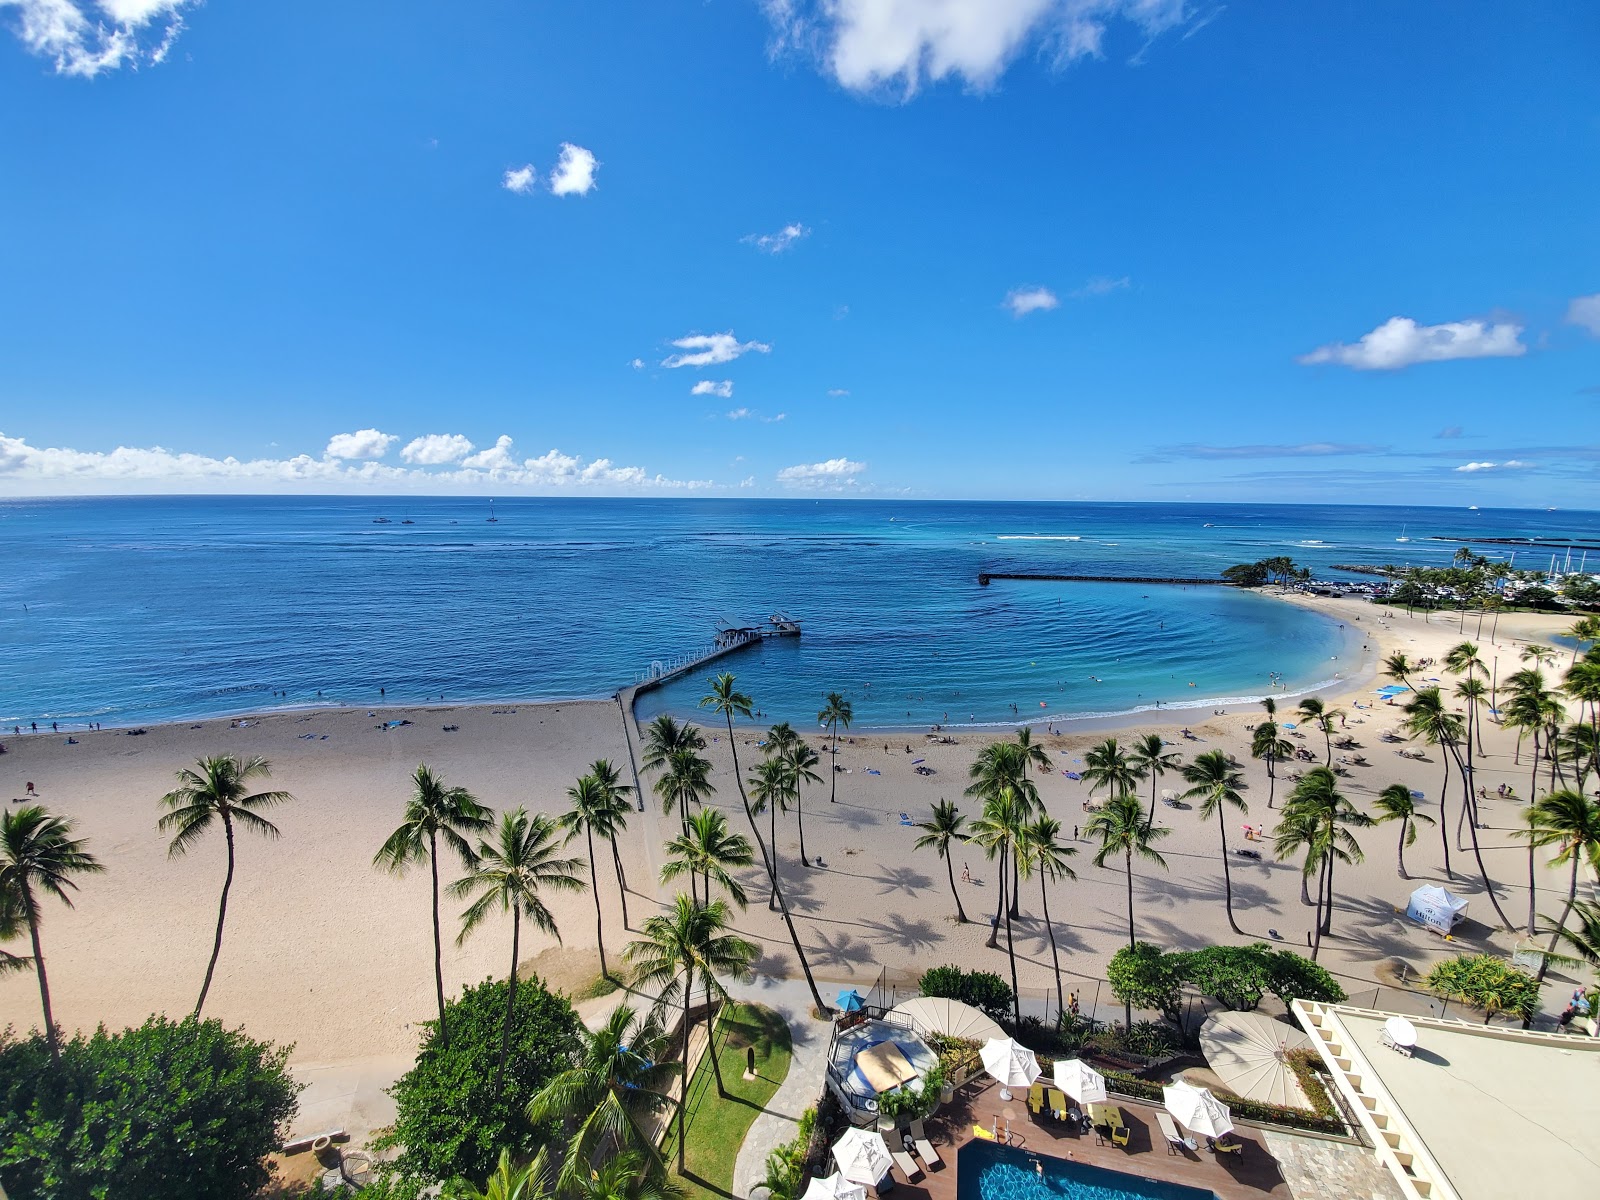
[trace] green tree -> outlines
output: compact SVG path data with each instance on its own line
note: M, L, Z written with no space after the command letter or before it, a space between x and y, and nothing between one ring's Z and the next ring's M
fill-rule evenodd
M196 1018L201 1013L221 950L229 894L235 870L235 826L276 841L281 835L279 829L259 812L293 800L289 792L274 790L250 793L251 781L270 776L270 763L260 755L243 760L232 754L199 759L194 770L183 768L177 774L178 786L159 800L166 811L158 822L159 831L173 834L169 847L169 857L181 857L217 823L223 825L227 854L227 869L221 894L213 949L194 1011Z
M1375 806L1381 815L1374 818L1377 824L1398 820L1401 824L1397 852L1397 872L1401 879L1409 879L1404 862L1404 850L1416 842L1418 823L1434 824L1433 818L1417 809L1411 790L1404 784L1397 783L1387 786L1376 799Z
M1335 721L1342 719L1345 714L1341 710L1327 706L1325 702L1316 697L1308 697L1299 702L1298 711L1302 719L1313 724L1325 735L1326 765L1331 766L1331 733Z
M1099 811L1092 814L1085 829L1085 835L1100 842L1100 847L1093 860L1096 867L1105 867L1109 858L1118 854L1124 858L1127 902L1129 947L1136 944L1132 880L1132 862L1135 855L1167 870L1165 859L1154 849L1153 843L1169 835L1171 831L1168 827L1145 825L1142 806L1130 791L1125 790L1112 797ZM1126 1027L1132 1028L1131 1004L1125 1010Z
M1277 762L1293 756L1294 745L1282 736L1276 721L1269 720L1258 724L1252 734L1251 755L1266 762L1269 781L1269 797L1267 806L1270 811L1274 806L1276 772L1275 767Z
M914 844L914 849L923 850L932 849L946 864L951 890L957 906L957 923L966 923L967 919L955 883L953 871L953 847L969 840L963 829L966 820L955 805L941 798L933 807L931 820L918 823L917 829L923 831Z
M650 1161L642 1151L629 1151L601 1161L591 1170L575 1180L570 1192L572 1200L676 1200L686 1194L685 1189L667 1179L663 1173L652 1169Z
M691 885L691 900L709 902L711 885L715 881L742 910L748 905L746 893L732 872L752 865L755 856L747 838L731 832L724 814L715 809L704 809L689 820L687 831L666 845L668 860L661 871L661 883L668 884L687 874Z
M439 840L468 868L475 857L468 838L487 829L491 823L490 812L464 787L446 785L441 777L423 762L412 775L413 793L406 805L402 824L391 833L374 857L374 865L401 877L413 865L426 860L430 870L436 996L441 1041L448 1043L442 965L442 936L439 906Z
M19 1040L8 1030L0 1034L0 1182L12 1197L82 1197L97 1200L251 1200L269 1184L265 1158L283 1143L300 1089L285 1067L291 1049L249 1039L241 1030L226 1030L219 1020L170 1019L158 1015L131 1029L74 1036L59 1047L59 1057L39 1033Z
M681 832L687 836L692 807L699 808L714 794L715 789L710 780L711 763L692 748L683 748L671 752L662 764L664 770L653 785L653 791L661 799L663 812L670 816L675 810L680 817Z
M415 1064L388 1089L397 1107L394 1123L374 1144L379 1151L398 1150L393 1165L397 1176L427 1184L459 1179L483 1180L492 1176L502 1149L510 1152L512 1162L526 1161L554 1132L535 1125L527 1116L527 1100L573 1063L573 1049L581 1044L583 1025L568 1000L535 978L487 981L468 987L447 1004L450 1043L441 1041L437 1022L427 1020ZM514 1013L508 1051L503 1028L503 1012Z
M621 782L619 770L608 759L597 759L590 765L590 775L595 779L603 799L603 808L610 816L602 823L606 828L603 835L609 847L617 882L624 928L631 928L626 902L627 888L618 846L619 834L626 831L634 787ZM598 826L595 832L603 832Z
M704 734L695 726L687 722L681 724L670 715L662 714L652 720L645 733L643 763L646 770L653 770L665 768L674 755L682 751L697 752L706 749Z
M1534 804L1528 816L1530 848L1555 850L1549 864L1554 867L1570 866L1569 884L1564 906L1546 953L1554 952L1576 900L1580 863L1588 863L1592 869L1600 870L1600 804L1576 791L1561 790L1547 794ZM1541 963L1537 978L1542 982L1545 971L1546 958Z
M1140 775L1130 756L1114 738L1105 739L1085 752L1085 767L1082 773L1083 779L1089 783L1091 796L1104 788L1112 798L1135 791Z
M1043 919L1051 950L1053 976L1057 993L1057 1013L1065 1010L1060 972L1058 949L1048 903L1048 884L1064 878L1077 878L1067 861L1077 854L1077 848L1061 844L1061 822L1046 816L1041 816L1023 827L1017 850L1022 878L1030 878L1035 874L1039 876Z
M1445 960L1437 964L1424 979L1425 986L1446 999L1452 999L1485 1012L1484 1025L1500 1013L1509 1012L1528 1020L1538 1011L1539 986L1536 980L1493 955L1475 954Z
M982 971L966 971L956 965L945 965L926 970L919 979L919 991L923 996L948 998L960 1001L978 1009L997 1022L1011 1020L1015 1002L1015 993L998 974Z
M557 819L557 827L565 834L564 845L581 836L586 839L591 894L594 902L597 937L602 977L611 978L606 958L603 931L603 918L600 900L594 846L595 834L609 842L613 841L620 828L625 828L627 805L617 790L607 787L602 778L592 773L581 777L572 788L566 789L570 807ZM619 878L619 896L623 889Z
M1018 990L1012 924L1012 910L1005 902L1005 891L1009 882L1006 872L1006 861L1016 861L1023 832L1031 813L1012 788L1007 787L994 797L985 801L982 815L972 824L970 838L973 843L983 847L989 857L998 859L1001 891L1000 908L1004 915L1004 923L1013 997L1013 1020L1020 1024L1020 1007L1016 995Z
M1114 995L1126 1005L1131 1027L1131 1007L1158 1011L1171 1020L1176 1021L1180 1010L1180 999L1184 978L1182 956L1165 954L1155 945L1140 940L1117 950L1108 964L1107 977Z
M1233 915L1231 903L1231 871L1228 860L1225 809L1230 807L1241 813L1247 812L1247 806L1240 792L1243 777L1232 765L1226 753L1213 750L1201 754L1181 772L1185 780L1192 785L1184 797L1199 800L1198 815L1203 820L1215 815L1218 821L1225 883L1225 908L1230 928L1237 934L1243 935Z
M822 778L813 770L819 763L819 758L807 743L797 737L783 748L781 755L787 767L788 799L793 805L796 814L800 853L803 864L809 867L810 863L804 839L803 790L806 785L820 783Z
M1406 728L1409 734L1437 747L1444 767L1441 781L1439 826L1444 859L1446 877L1453 878L1447 829L1448 811L1448 793L1451 766L1450 747L1463 735L1464 725L1460 716L1446 710L1439 687L1428 687L1415 692L1404 706Z
M494 908L511 914L513 931L509 987L506 991L501 1056L495 1072L495 1093L498 1098L510 1052L517 987L517 968L520 956L520 924L525 916L539 929L560 941L557 925L541 894L541 889L580 891L586 886L576 873L582 868L579 859L557 857L560 829L549 817L520 808L502 814L493 839L481 838L468 873L448 887L449 894L456 899L475 897L463 913L457 942L460 946ZM456 1172L476 1177L484 1172Z
M1162 735L1148 732L1135 740L1128 758L1129 765L1138 777L1149 779L1151 784L1151 800L1147 825L1153 825L1156 809L1158 780L1169 771L1180 771L1182 766L1181 754L1168 750Z
M448 1184L442 1194L445 1200L551 1200L553 1190L547 1153L542 1147L532 1161L522 1165L515 1164L509 1151L502 1148L495 1168L481 1190L467 1180L457 1179ZM356 1200L366 1200L365 1191L357 1194ZM385 1193L383 1200L390 1200Z
M1361 849L1350 830L1371 825L1373 820L1358 810L1338 789L1338 779L1330 769L1323 767L1310 769L1297 784L1286 802L1285 811L1286 823L1279 828L1277 853L1279 858L1287 857L1293 847L1288 835L1300 836L1307 830L1308 849L1317 856L1319 872L1317 918L1311 958L1315 961L1320 950L1321 936L1331 931L1334 904L1334 872L1337 863L1357 864L1363 860Z
M748 780L751 812L755 816L767 815L769 819L768 866L774 881L769 891L768 911L777 911L779 901L776 880L779 870L776 828L776 817L780 810L786 811L792 787L791 774L787 760L779 754L764 759L755 765Z
M51 895L70 908L74 907L70 894L78 889L75 876L102 873L105 868L87 851L85 839L74 838L72 821L51 815L42 806L26 805L0 814L0 907L8 911L12 922L19 919L28 926L33 953L32 958L40 992L46 1042L53 1062L58 1059L59 1037L54 1018L40 932L43 916L42 897Z
M1033 747L1019 742L996 742L986 745L979 753L969 771L970 782L964 794L980 799L986 804L1008 793L1021 823L1044 811L1035 783L1027 777ZM1007 911L1013 920L1019 916L1018 863L1010 857L1009 885L1000 889L1000 899L1010 898ZM1001 913L997 908L989 946L994 947ZM1006 859L999 864L1002 872L1006 870Z
M818 714L819 723L828 728L832 738L832 749L830 765L830 803L836 803L838 736L840 727L848 729L853 718L853 708L850 702L837 692L831 692L826 696L824 705Z
M1576 928L1561 928L1557 935L1587 963L1600 967L1600 903L1588 901L1577 901L1572 909L1577 918Z

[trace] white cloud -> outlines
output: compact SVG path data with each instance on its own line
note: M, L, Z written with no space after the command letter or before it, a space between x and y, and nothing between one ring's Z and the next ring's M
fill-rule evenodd
M1353 344L1333 343L1319 347L1296 360L1304 365L1337 364L1360 370L1394 370L1420 363L1484 357L1514 357L1526 354L1526 347L1520 340L1523 326L1509 322L1491 323L1480 318L1425 327L1408 318L1394 316Z
M911 97L924 80L939 81L956 75L973 89L989 88L1030 41L1041 47L1059 68L1083 57L1102 57L1105 34L1111 21L1128 21L1147 40L1190 20L1188 0L764 0L763 6L774 29L774 52L795 51L817 59L840 84L857 92L893 87Z
M594 154L585 148L569 143L562 143L559 159L551 175L550 190L555 196L576 195L585 195L596 186L595 177L599 164Z
M789 223L776 233L761 235L749 235L742 239L743 243L752 244L762 251L771 254L778 254L790 248L798 241L809 235L810 231L807 227L799 223Z
M641 358L635 357L629 363L630 367L636 370L643 370L646 364Z
M740 420L752 418L755 414L749 408L741 407L736 409L728 411L725 415L728 420Z
M740 480L738 486L743 489L754 488L756 481L756 477L752 475Z
M28 52L52 60L58 74L90 78L125 65L157 64L164 61L183 26L182 10L198 5L199 0L92 0L0 0L0 12L15 10L14 30Z
M1046 287L1026 287L1015 289L1008 294L1004 303L1012 312L1015 317L1020 318L1036 311L1047 311L1059 307L1059 300L1055 294Z
M1593 336L1600 338L1600 293L1592 295L1574 298L1569 304L1565 319L1567 323L1582 327Z
M794 487L827 488L856 487L856 476L866 471L867 464L840 457L811 464L799 464L781 469L776 476L778 482Z
M502 435L497 438L495 445L466 457L462 462L463 468L495 471L512 470L519 465L512 451L513 439L508 435Z
M849 396L851 392L847 389L839 388L833 388L827 390L827 395L834 398Z
M1473 473L1488 471L1530 469L1537 465L1533 463L1514 459L1510 459L1499 463L1488 461L1479 461L1469 462L1453 469L1457 472Z
M504 171L501 187L518 195L527 195L533 192L536 179L536 172L532 164L526 164L521 167Z
M1131 288L1131 279L1126 276L1113 278L1099 276L1091 278L1083 285L1069 293L1074 299L1092 298L1106 295Z
M729 380L718 381L702 380L692 385L691 395L712 395L722 398L731 398L734 387L733 381Z
M328 458L363 460L377 459L383 457L398 437L369 428L350 433L335 435L328 442L325 453Z
M760 418L766 423L780 423L786 420L787 416L786 412L779 412L773 416Z
M730 362L749 352L769 353L772 346L754 341L740 343L731 331L712 335L690 335L676 340L670 343L684 353L671 355L662 362L662 366L669 368L688 367L702 367Z
M473 451L474 444L462 434L430 434L415 438L401 450L401 457L407 462L418 465L431 466L459 462Z

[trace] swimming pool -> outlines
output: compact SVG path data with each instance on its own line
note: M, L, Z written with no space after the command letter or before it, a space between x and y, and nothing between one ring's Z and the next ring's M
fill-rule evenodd
M1217 1200L1211 1190L1153 1180L1013 1148L974 1141L960 1150L958 1161L958 1200Z

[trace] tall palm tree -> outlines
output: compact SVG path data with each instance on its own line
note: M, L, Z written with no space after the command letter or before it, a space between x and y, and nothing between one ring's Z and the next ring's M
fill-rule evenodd
M1266 761L1269 783L1268 810L1274 808L1275 784L1275 766L1278 761L1293 756L1294 745L1282 737L1277 722L1270 720L1258 724L1252 735L1251 756Z
M244 760L230 754L199 759L195 769L183 768L177 774L179 786L162 797L159 803L167 810L157 823L159 831L174 834L169 845L169 857L181 857L218 822L224 827L227 855L227 868L220 899L213 949L194 1012L196 1019L200 1016L220 954L229 895L235 870L235 827L275 840L281 836L279 828L259 813L295 799L286 791L272 790L250 793L252 780L270 777L270 763L259 755Z
M1600 742L1600 651L1591 649L1582 661L1575 662L1565 674L1562 689L1567 695L1578 702L1579 708L1578 717L1581 724L1583 707L1587 706L1589 710L1589 727L1596 740ZM1600 769L1600 764L1595 764L1591 756L1591 763L1595 769ZM1600 618L1587 618L1592 621Z
M1503 705L1502 724L1519 729L1519 747L1522 736L1531 732L1534 750L1529 789L1529 800L1535 800L1538 795L1538 777L1545 731L1553 723L1558 723L1565 714L1561 703L1546 686L1542 672L1532 669L1518 672L1506 682L1511 698Z
M1406 687L1410 687L1409 676L1417 669L1403 652L1390 653L1385 659L1382 667L1384 675Z
M1593 726L1579 722L1570 723L1560 736L1557 749L1560 755L1573 764L1576 778L1576 791L1585 792L1588 774L1600 768L1600 737Z
M703 733L691 723L680 723L670 715L663 714L656 717L647 728L644 739L643 765L647 770L663 768L678 751L700 751L707 747Z
M824 705L818 714L818 722L829 729L832 737L832 750L830 766L830 803L836 803L837 760L838 750L838 733L841 726L848 730L853 718L853 709L851 702L836 692L831 692L826 695Z
M968 923L955 883L953 868L953 846L968 841L968 835L962 830L966 820L955 805L942 798L933 805L931 820L918 823L917 828L923 831L914 844L914 849L920 850L931 849L946 862L951 891L956 903L958 923Z
M1036 785L1027 774L1033 747L1019 740L1014 742L995 742L985 746L979 753L969 771L971 782L964 793L988 802L1009 791L1012 804L1017 805L1023 822L1043 812ZM1018 865L1012 857L1009 889L1001 889L1002 895L1009 897L1008 911L1013 920L1019 916ZM998 909L990 943L998 929Z
M1086 751L1083 778L1090 783L1090 795L1105 788L1113 799L1125 792L1134 792L1140 777L1128 753L1120 747L1115 737L1106 739Z
M1360 812L1338 789L1338 777L1327 767L1308 770L1286 801L1285 813L1305 821L1304 827L1291 822L1289 828L1298 837L1306 827L1312 831L1309 848L1316 851L1320 860L1316 930L1312 950L1313 961L1318 957L1322 935L1330 932L1335 901L1334 880L1335 865L1339 862L1350 864L1364 861L1362 852L1350 829L1372 825L1371 818ZM1287 857L1292 848L1285 836L1285 829L1278 831L1278 858Z
M1477 701L1489 691L1477 674L1481 673L1486 680L1491 672L1480 656L1480 647L1469 641L1462 641L1448 651L1444 660L1445 667L1453 673L1466 676L1457 686L1454 695L1468 700L1467 716L1469 737L1477 733L1480 752L1482 748L1481 734L1478 730L1477 713Z
M564 835L564 845L581 836L586 838L589 868L590 890L594 904L597 936L602 978L611 978L605 952L602 910L600 900L594 848L595 833L608 840L614 833L615 809L600 780L591 773L579 779L574 787L567 789L570 806L557 820L557 826Z
M447 1185L444 1194L452 1200L553 1200L554 1191L546 1148L541 1147L532 1161L520 1166L514 1163L510 1151L504 1148L500 1150L497 1167L481 1190L467 1181L457 1179Z
M1093 860L1096 867L1105 867L1109 858L1120 854L1124 859L1127 893L1128 928L1130 949L1136 942L1131 868L1134 855L1167 870L1165 859L1154 849L1153 843L1169 835L1172 831L1168 827L1146 825L1142 805L1130 791L1124 790L1113 796L1099 811L1092 814L1085 828L1087 837L1100 840L1100 847ZM1126 1026L1131 1029L1131 1001L1125 1003Z
M998 858L1001 899L1013 997L1013 1019L1019 1024L1021 1019L1012 925L1012 909L1004 903L1008 881L1005 863L1017 861L1020 842L1032 811L1018 796L1014 789L1007 787L986 801L981 816L972 823L971 841L984 848L989 857ZM991 934L990 946L998 929L997 923Z
M1168 772L1180 770L1182 765L1181 754L1167 750L1165 741L1158 733L1147 733L1136 739L1128 756L1129 765L1138 777L1151 779L1151 800L1147 824L1153 824L1156 811L1158 779Z
M813 770L819 763L819 758L813 749L802 739L796 738L783 748L781 755L788 768L789 800L793 803L797 819L800 855L804 864L809 867L810 863L804 840L803 790L806 785L820 783L822 778Z
M447 785L425 762L412 774L413 792L406 805L402 824L393 831L374 856L374 865L402 877L411 866L426 860L430 869L435 978L440 1041L447 1048L449 1043L442 972L442 937L439 907L439 840L468 868L475 856L468 838L490 827L490 812L464 787Z
M469 872L446 888L452 899L475 898L463 913L456 945L460 946L494 908L511 914L513 926L512 949L506 1012L494 1092L497 1100L503 1083L518 984L521 920L526 916L540 930L561 941L557 925L540 891L582 891L586 885L578 875L583 863L577 858L558 858L558 843L563 841L558 824L544 814L529 814L524 806L501 814L492 840L481 836Z
M1321 828L1314 815L1303 810L1286 809L1282 810L1278 824L1274 828L1274 856L1280 861L1287 861L1295 852L1304 851L1304 856L1300 873L1301 893L1300 902L1305 907L1318 907L1320 903L1320 888L1318 901L1313 901L1309 889L1309 878L1318 873L1322 862ZM1320 925L1320 914L1317 919Z
M1457 682L1453 695L1464 704L1468 726L1466 744L1468 756L1468 774L1472 776L1471 758L1474 738L1476 738L1478 753L1483 754L1481 709L1487 701L1489 687L1480 679L1470 676ZM1469 782L1468 795L1476 816L1476 803L1473 790Z
M1228 860L1225 809L1231 807L1242 813L1247 812L1247 805L1240 792L1243 777L1234 767L1227 754L1218 749L1200 754L1182 771L1183 779L1192 785L1185 793L1185 798L1198 799L1198 817L1208 819L1214 814L1218 819L1225 883L1225 907L1230 928L1237 934L1243 935L1236 922L1231 908L1231 871Z
M691 900L709 902L711 885L715 881L742 910L747 906L747 895L731 871L750 866L754 861L754 853L748 838L730 831L726 818L718 809L703 809L688 821L688 831L666 845L668 860L661 870L661 881L665 885L687 874L691 885ZM703 897L695 891L698 878Z
M1578 919L1576 928L1560 930L1558 936L1584 960L1592 965L1600 966L1600 903L1585 901L1576 901L1573 910Z
M657 990L656 1011L681 1001L683 1008L683 1046L687 1052L693 991L697 981L705 991L708 1001L706 1017L708 1049L720 1097L726 1095L712 1030L714 1016L728 996L719 976L745 980L758 951L756 945L729 933L728 909L721 899L703 905L680 893L666 912L653 915L643 923L642 938L631 943L624 953L634 970L635 985ZM683 1172L686 1121L679 1114L679 1172ZM684 1079L684 1095L691 1080Z
M671 1181L662 1171L653 1170L650 1160L641 1151L629 1151L605 1159L577 1178L567 1194L571 1200L678 1200L687 1194L685 1188Z
M553 1076L527 1106L527 1117L532 1123L556 1122L577 1124L569 1139L558 1186L565 1192L590 1172L597 1155L636 1155L648 1170L660 1163L647 1122L672 1105L667 1088L683 1068L668 1059L669 1038L657 1010L640 1016L627 1003L619 1004L596 1030L580 1032L581 1044L570 1067Z
M1558 653L1551 647L1543 644L1531 643L1524 646L1519 655L1521 661L1533 663L1535 669L1554 665L1558 658Z
M1016 731L1015 741L1021 756L1023 775L1031 767L1035 767L1042 772L1048 773L1052 768L1052 762L1044 744L1033 742L1031 729L1027 726L1023 726Z
M762 837L744 787L732 722L735 715L749 718L753 712L753 703L749 696L737 690L735 678L731 673L723 672L710 681L711 691L700 700L700 705L721 715L725 719L734 769L734 776L739 788L740 798L773 892L777 897L780 910L795 953L814 1001L816 1015L821 1016L828 1011L815 982L786 901L783 896L775 864Z
M1397 854L1397 873L1401 879L1410 879L1404 864L1404 849L1413 845L1416 840L1418 823L1435 824L1434 819L1418 809L1410 789L1404 784L1397 783L1387 786L1376 798L1375 805L1380 814L1373 823L1378 824L1396 820L1401 822Z
M1326 705L1324 701L1316 697L1303 698L1297 708L1302 719L1313 724L1325 734L1326 764L1331 766L1331 733L1335 721L1345 716L1343 711Z
M777 878L779 870L776 828L776 818L780 809L786 812L792 785L789 764L783 757L769 757L756 764L748 781L752 812L755 816L769 815L768 866L773 878L769 894L768 911L777 911L779 901Z
M687 834L692 804L695 808L704 804L716 791L710 781L711 763L692 748L681 748L672 752L662 761L663 772L653 785L653 791L661 799L663 812L669 816L675 811L679 812L681 831Z
M595 779L610 815L605 824L609 828L602 834L609 845L617 880L624 927L630 928L626 899L627 889L618 847L618 835L627 829L628 815L632 810L629 798L635 790L632 785L622 783L618 769L606 759L597 759L590 765L590 775Z
M1439 687L1427 687L1413 693L1413 698L1404 705L1406 729L1409 733L1437 747L1444 767L1441 784L1439 823L1446 876L1453 879L1449 853L1449 839L1447 831L1447 807L1451 765L1450 748L1463 734L1464 725L1460 717L1446 710Z
M0 947L21 936L24 922L17 897L5 892L0 892ZM33 965L33 959L27 956L17 955L0 948L0 975L27 970Z
M78 889L75 876L102 873L105 869L85 847L85 839L74 838L72 821L49 814L42 806L26 805L0 814L0 909L8 909L11 922L19 919L27 924L31 938L33 964L38 980L47 1042L53 1062L59 1062L59 1041L53 1011L40 933L43 915L41 903L44 896L53 896L70 908L74 907L69 893Z
M1576 900L1579 864L1584 861L1600 871L1600 804L1576 791L1562 790L1549 793L1536 802L1529 815L1531 845L1556 851L1550 862L1551 867L1570 865L1570 878L1566 901L1547 952L1553 952ZM1537 978L1542 981L1547 967L1547 959L1542 959Z
M1077 849L1060 843L1061 823L1049 817L1040 817L1023 828L1018 850L1022 876L1030 879L1035 872L1039 875L1043 918L1051 949L1053 973L1057 994L1057 1013L1065 1011L1059 964L1058 949L1048 905L1048 884L1063 878L1077 878L1067 860L1077 854Z

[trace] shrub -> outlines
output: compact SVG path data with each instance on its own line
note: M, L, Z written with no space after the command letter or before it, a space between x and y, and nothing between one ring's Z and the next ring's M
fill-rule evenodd
M1268 970L1267 988L1286 1008L1296 999L1322 1003L1341 1003L1347 999L1347 994L1331 973L1320 965L1291 951L1279 949L1272 954Z
M1288 1051L1285 1057L1314 1111L1320 1116L1331 1119L1340 1119L1340 1114L1331 1097L1322 1070L1322 1060L1313 1048L1300 1048Z
M808 1108L801 1116L795 1138L771 1151L766 1160L766 1175L764 1181L774 1200L798 1200L804 1187L806 1164L815 1130L817 1115L816 1108Z
M1112 990L1117 999L1142 1009L1154 1009L1174 1020L1178 1015L1180 990L1183 982L1182 967L1184 956L1164 954L1159 947L1143 942L1137 942L1132 946L1119 949L1109 962L1107 974Z
M1256 1009L1267 990L1272 950L1262 942L1248 946L1214 946L1172 957L1182 959L1179 968L1184 978L1203 994L1215 998L1227 1008L1239 1011Z
M1090 1035L1083 1043L1086 1048L1110 1054L1128 1053L1147 1058L1161 1058L1173 1055L1181 1048L1176 1030L1157 1022L1140 1021L1134 1023L1130 1030L1118 1023L1108 1026Z
M138 1028L76 1036L62 1045L59 1066L53 1066L42 1033L18 1040L7 1030L0 1039L0 1180L11 1196L143 1200L242 1200L256 1195L269 1181L263 1159L280 1145L300 1091L284 1068L290 1049L256 1041L214 1019L173 1021L154 1015Z
M1539 1010L1540 986L1532 977L1492 955L1476 954L1443 961L1436 965L1425 978L1425 985L1439 995L1485 1011L1485 1025L1498 1013L1510 1013L1528 1020Z
M490 980L466 990L447 1006L449 1048L439 1042L436 1020L430 1022L414 1066L389 1089L397 1104L396 1123L374 1143L379 1150L401 1148L391 1167L396 1174L430 1182L442 1182L458 1177L478 1181L491 1175L503 1147L518 1161L532 1154L541 1138L523 1111L528 1102L556 1072L566 1068L579 1042L580 1021L566 998L550 992L539 978L519 980L503 1089L496 1099L495 1080L501 1046L508 982Z
M1180 987L1187 983L1231 1009L1247 1012L1256 1008L1265 995L1274 994L1286 1007L1295 998L1336 1004L1347 997L1335 978L1319 965L1291 951L1260 942L1245 946L1213 946L1190 952L1164 953L1154 946L1142 942L1116 952L1108 970L1114 993L1140 1007L1158 1009L1176 1021Z
M919 986L922 994L926 996L955 999L976 1007L997 1022L1006 1022L1011 1015L1013 1004L1013 991L997 974L979 971L968 972L952 965L932 968L922 975Z
M1296 1108L1287 1108L1234 1097L1222 1098L1234 1117L1253 1121L1343 1136L1348 1132L1344 1123L1337 1115L1327 1115ZM1162 1085L1125 1072L1107 1069L1102 1071L1109 1092L1161 1104L1164 1100Z

